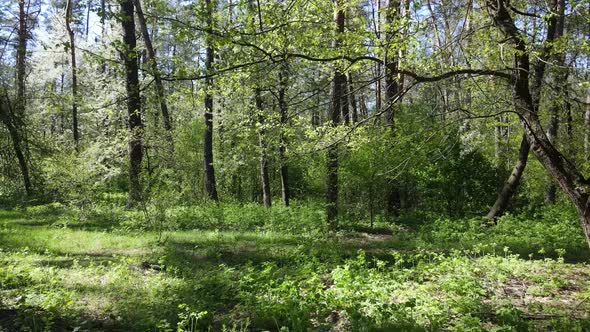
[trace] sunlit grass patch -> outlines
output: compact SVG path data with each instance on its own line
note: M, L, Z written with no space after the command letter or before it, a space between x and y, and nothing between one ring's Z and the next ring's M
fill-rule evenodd
M0 225L0 305L18 326L71 329L137 331L168 331L198 317L198 328L217 330L233 325L258 329L323 330L335 327L345 330L426 330L557 329L568 330L585 328L590 310L590 269L585 263L569 264L563 259L576 243L565 246L565 237L554 236L542 246L555 249L550 254L526 243L526 228L513 219L494 229L471 220L443 220L415 231L392 225L393 232L343 231L319 235L315 231L296 233L264 229L228 230L165 230L161 232L133 229L72 228L61 224L22 224L22 214L14 213ZM515 252L501 241L511 243L510 228L524 238ZM540 240L543 227L534 227L529 230ZM497 243L478 241L485 235ZM554 227L568 228L569 223L563 222ZM52 213L50 220L61 217Z

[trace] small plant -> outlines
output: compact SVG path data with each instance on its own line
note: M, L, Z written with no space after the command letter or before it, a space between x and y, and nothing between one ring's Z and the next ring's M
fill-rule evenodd
M208 314L208 311L194 311L186 304L181 304L177 307L181 310L178 314L177 332L193 332L200 331L203 323Z

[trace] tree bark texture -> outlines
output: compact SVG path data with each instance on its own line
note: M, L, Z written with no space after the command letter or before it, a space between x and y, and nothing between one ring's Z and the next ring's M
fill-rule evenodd
M161 77L161 75L157 61L155 51L151 39L141 4L141 0L133 0L133 2L137 12L137 16L143 38L147 52L147 60L151 69L151 73L154 78L155 90L158 102L160 107L164 129L169 132L172 130L171 118L169 112L166 99L164 86ZM168 133L167 137L170 141L173 137Z
M329 224L335 229L338 212L338 144L334 143L329 146L327 150L326 163L326 169L327 173L326 182L326 217ZM336 128L340 123L344 83L346 78L337 64L334 69L331 87L331 104L329 117L329 125ZM332 45L335 50L340 47L342 35L344 31L345 15L343 5L343 0L334 0L335 11L334 20L336 24L336 28L334 40Z
M583 176L576 166L551 144L540 122L530 89L529 80L530 61L525 42L506 7L506 0L487 0L488 10L495 24L513 44L515 48L513 78L513 100L528 140L530 141L533 153L575 206L579 216L581 226L585 234L587 242L590 248L590 193L590 181Z
M214 123L213 114L213 98L212 94L213 80L209 75L205 80L205 92L204 103L205 107L204 118L205 125L204 138L204 183L206 195L212 200L217 201L218 197L214 167L213 144L213 127ZM212 38L213 26L213 16L215 5L215 0L205 0L206 11L207 13L206 50L205 69L208 74L213 73L214 51Z
M68 32L70 45L69 46L71 62L72 80L72 131L75 147L77 151L79 148L79 144L80 136L79 138L78 117L78 86L77 79L78 81L76 60L75 39L75 35L73 30L71 26L71 22L73 9L73 0L68 0L66 6L66 10L65 21L67 32Z
M525 132L521 141L519 152L519 157L511 173L509 180L506 181L495 202L487 215L488 219L493 220L502 215L507 208L511 198L517 189L527 164L530 146L532 141L524 142L528 138ZM541 95L541 90L546 69L546 64L555 38L561 36L556 33L556 29L558 21L556 16L552 16L548 22L546 42L538 63L534 68L532 90L529 86L529 76L526 77L526 83L531 99L532 107L531 111L536 113L540 103ZM520 39L520 35L516 27L504 27L498 26L503 30L505 34L516 34ZM552 10L558 9L558 3L562 3L565 0L552 0ZM512 20L504 5L504 0L501 0L497 8L504 8L509 19ZM524 51L526 47L523 40L519 39L516 44ZM496 19L499 11L491 9L496 12L495 16L496 24L502 23L509 25L509 23L501 22ZM493 1L488 0L488 8L496 8L493 4ZM527 76L530 65L530 61L527 54ZM525 153L522 149L528 146L529 148ZM515 66L519 60L515 55ZM515 103L515 108L522 107ZM518 114L520 109L515 109ZM509 21L513 24L515 22Z
M136 49L136 40L133 2L130 0L120 0L121 10L121 16L123 31L123 41L125 48L123 52L123 56L126 72L126 85L129 135L128 147L129 163L129 178L128 207L135 207L142 199L141 170L143 155L143 126L141 112L141 102L139 86L138 65Z

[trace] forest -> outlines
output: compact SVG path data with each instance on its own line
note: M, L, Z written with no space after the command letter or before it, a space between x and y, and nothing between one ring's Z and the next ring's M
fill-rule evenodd
M0 0L0 332L7 331L504 331L590 331L590 0Z

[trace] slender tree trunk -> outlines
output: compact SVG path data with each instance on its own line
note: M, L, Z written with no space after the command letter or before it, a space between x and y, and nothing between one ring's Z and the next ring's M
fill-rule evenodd
M336 228L336 224L338 213L338 144L334 143L327 148L326 167L327 171L326 192L326 218L331 227ZM343 82L346 76L341 72L341 68L335 65L331 87L331 97L332 101L329 114L330 126L334 127L338 126L340 122L343 92ZM334 0L335 13L334 19L336 24L336 32L332 46L335 49L340 48L342 35L344 31L345 15L343 6L345 0Z
M128 148L129 160L129 189L127 206L131 208L136 206L142 199L141 170L143 155L143 126L141 114L141 102L139 86L138 66L138 62L136 50L136 40L134 14L134 8L132 0L120 0L123 32L123 42L125 48L122 53L126 71L126 84L129 134Z
M341 85L342 83L341 109L341 115L342 121L345 125L349 125L350 123L350 115L349 92L348 82L344 73L342 78Z
M505 211L509 204L510 200L518 186L527 163L530 149L530 145L526 136L524 134L520 144L518 160L508 179L499 194L493 206L488 213L486 217L491 220L493 220L499 216Z
M349 104L351 107L352 111L351 120L352 118L352 123L357 123L358 121L358 110L354 89L352 78L352 73L349 71L347 75L348 87L348 92Z
M507 207L512 195L515 193L527 163L529 151L526 151L526 158L523 150L526 146L530 146L529 142L524 142L527 138L525 133L522 138L519 153L519 158L510 176L513 181L509 180L505 182L504 186L498 195L495 203L487 215L488 219L493 220L502 215ZM547 29L546 43L541 55L540 60L534 68L534 78L532 88L530 89L531 95L531 101L534 106L532 110L536 112L540 103L541 89L545 73L546 63L552 48L554 39L561 36L556 31L556 27L558 22L556 16L550 18ZM564 0L552 0L552 10L558 9L558 3L563 3ZM527 92L529 90L529 79L527 75ZM527 57L527 74L530 64ZM517 33L517 28L514 28L516 32L512 33ZM507 198L505 195L509 195Z
M17 91L15 112L11 113L8 95L1 97L6 100L1 102L2 114L2 120L7 127L13 143L13 147L19 163L25 191L28 196L32 196L32 188L29 170L29 165L26 156L28 149L26 138L24 134L25 112L25 93L26 57L28 36L27 15L27 9L25 6L25 0L19 0L18 4L19 8L18 42L16 53L16 79Z
M495 157L496 167L498 170L502 169L504 165L503 158L501 139L502 135L502 127L500 124L496 124L494 128L494 151ZM498 122L503 122L502 116L501 115L497 117L494 119Z
M360 94L359 99L360 117L365 120L368 116L368 111L367 106L365 100L365 96L362 94Z
M24 121L25 105L25 95L26 63L27 41L28 37L27 16L27 11L25 7L25 0L18 0L19 10L18 43L16 53L17 88L16 112L14 120L18 123L20 128L20 123Z
M256 88L255 93L255 102L258 114L257 113L258 120L260 127L258 130L259 146L261 150L260 159L260 170L261 182L263 198L263 203L266 208L271 208L271 198L270 183L268 167L267 146L265 136L265 122L263 102L260 90Z
M559 125L558 105L554 103L549 107L550 118L550 122L547 131L547 136L550 143L555 144L556 142ZM554 204L556 199L556 186L549 177L548 181L545 194L545 201L550 204Z
M587 91L587 97L586 102L587 100L586 110L584 114L585 135L584 140L584 156L586 161L590 161L590 88L588 88Z
M75 37L74 31L71 26L71 20L73 8L73 0L68 0L66 6L66 11L65 20L66 28L69 36L70 46L69 44L70 50L71 65L72 75L72 132L76 150L80 149L79 148L79 143L78 112L78 108L77 104L78 100L77 67L76 62Z
M375 68L376 72L375 91L375 112L377 113L382 110L382 70L381 63L377 63ZM381 0L375 0L377 9L377 14L375 26L375 33L378 41L381 42L382 37L381 34Z
M321 103L321 98L320 94L317 94L317 107L316 107L312 109L311 120L312 127L316 128L320 126L321 124L321 118L319 110Z
M575 148L574 141L573 121L573 117L572 110L569 93L569 89L565 88L564 90L565 102L565 106L564 104L566 115L566 134L568 141L568 147L569 155L574 155L576 150Z
M378 113L382 110L382 77L381 79L382 72L381 65L379 62L376 66L376 72L377 74L375 90L375 112Z
M205 80L205 95L204 100L205 108L204 119L205 123L204 140L204 182L206 195L214 201L218 200L214 168L213 147L213 127L214 123L213 114L213 95L212 97L213 79L209 75ZM207 13L207 17L206 56L205 67L207 74L213 73L214 51L212 38L213 24L213 15L215 7L215 0L205 0L205 4Z
M107 7L106 6L106 0L100 0L100 10L101 14L100 18L101 30L101 42L104 42L106 38L105 39L106 29L106 18L105 20ZM106 70L106 61L103 59L100 60L101 64L101 68L100 72L105 74Z
M22 146L23 142L10 110L8 97L5 95L0 97L0 119L7 128L12 141L14 151L17 158L22 177L25 192L28 196L32 196L32 187L29 173L29 169Z
M137 17L140 27L147 52L147 60L151 68L152 74L154 78L155 90L160 108L162 117L163 125L166 131L170 132L172 130L171 119L168 108L165 93L165 91L157 61L155 51L152 44L151 39L144 15L141 5L141 0L133 0L137 13ZM167 138L172 141L172 136L168 132Z
M288 80L287 72L286 68L283 72L279 74L279 83L280 85L278 95L278 99L280 115L281 130L279 146L279 157L281 164L280 172L281 180L281 187L282 199L285 206L289 206L290 202L289 175L286 157L287 140L284 132L288 125L288 106L285 98Z

